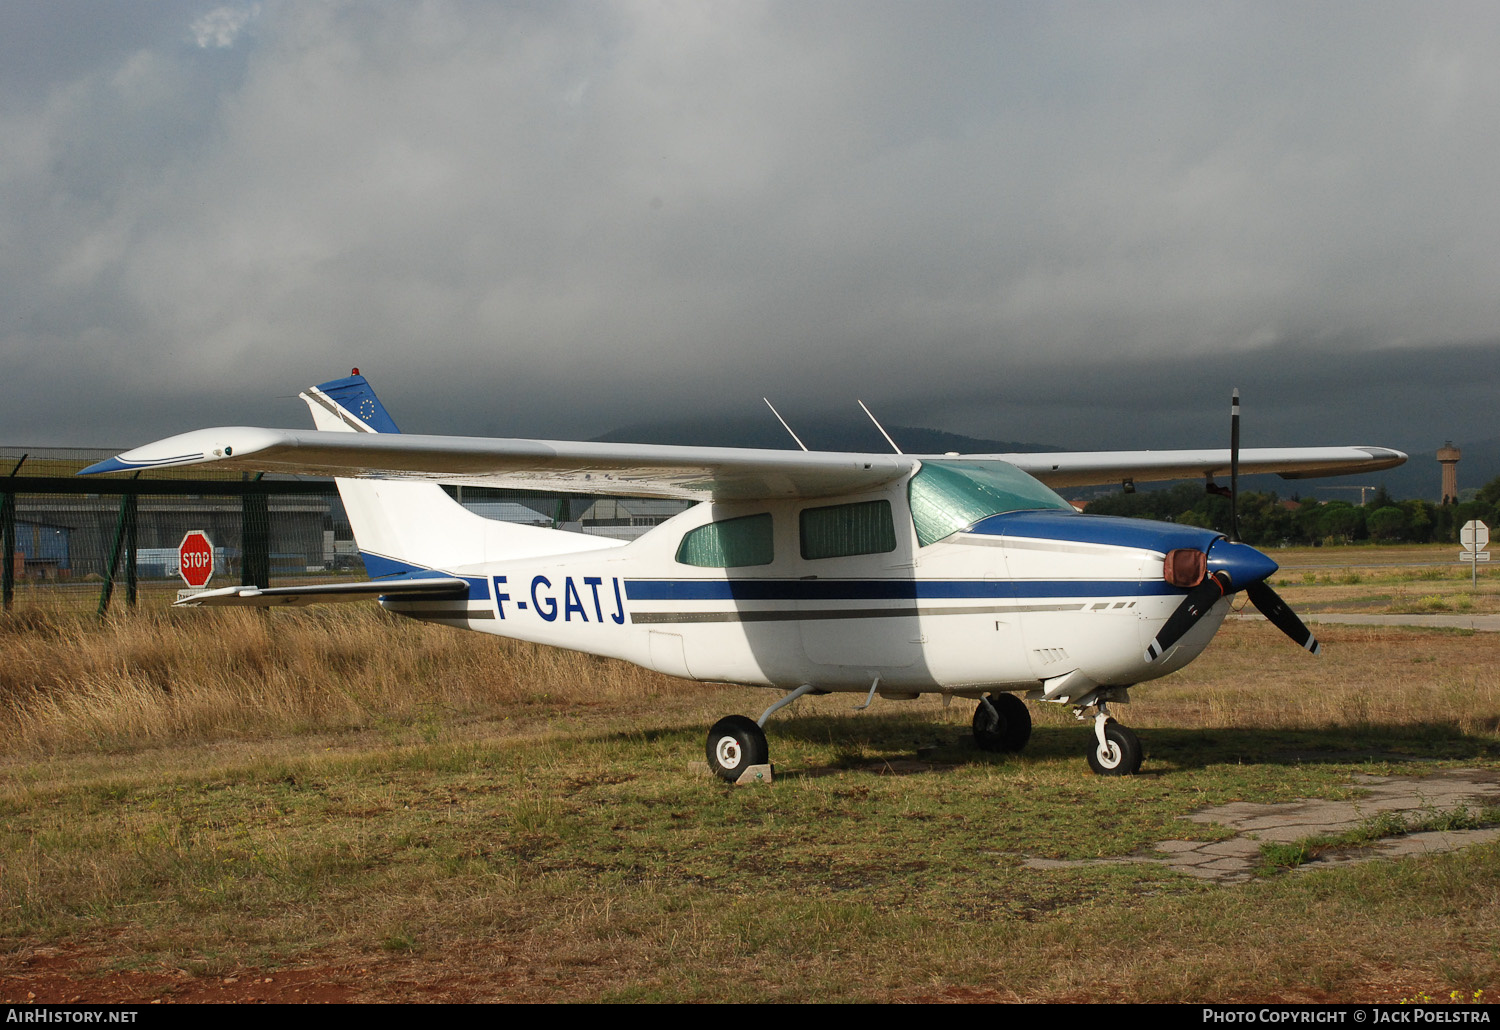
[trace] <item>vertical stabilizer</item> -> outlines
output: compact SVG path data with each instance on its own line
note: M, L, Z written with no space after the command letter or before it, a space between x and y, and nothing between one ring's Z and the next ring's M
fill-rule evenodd
M421 568L451 570L488 561L618 547L620 541L494 521L470 512L450 497L437 483L407 480L339 478L335 480L368 572L375 577ZM315 386L300 395L310 410L319 431L400 433L398 428L365 379L355 370L350 376Z
M349 430L365 432L396 433L400 431L365 379L354 369L350 376L313 387L303 397L312 409L316 427L321 430Z

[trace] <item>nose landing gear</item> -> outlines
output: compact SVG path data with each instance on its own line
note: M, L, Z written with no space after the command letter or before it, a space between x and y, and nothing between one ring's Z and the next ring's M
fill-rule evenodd
M1144 756L1142 747L1136 734L1127 727L1115 721L1108 711L1106 702L1101 698L1095 706L1094 729L1095 740L1087 755L1088 764L1097 775L1125 776L1138 774ZM1073 710L1080 721L1084 719L1086 705L1080 705Z

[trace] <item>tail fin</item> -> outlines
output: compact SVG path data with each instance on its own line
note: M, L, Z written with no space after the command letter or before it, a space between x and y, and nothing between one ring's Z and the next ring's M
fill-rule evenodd
M620 541L494 521L466 510L434 482L339 478L336 482L367 570L373 578L418 569L451 570L484 562L616 547ZM300 395L310 410L319 431L400 433L398 428L357 368L350 376L315 386Z
M312 410L316 427L321 430L337 430L348 429L365 432L396 433L400 431L365 379L355 368L348 377L328 382L312 388L302 396Z

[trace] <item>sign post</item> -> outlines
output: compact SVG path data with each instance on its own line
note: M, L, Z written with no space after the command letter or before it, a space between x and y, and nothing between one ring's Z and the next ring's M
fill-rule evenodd
M200 590L207 586L214 572L214 552L212 544L204 531L194 529L185 535L178 549L179 572L183 580L192 588Z
M1464 547L1458 559L1471 564L1471 586L1477 588L1477 571L1478 563L1490 560L1490 556L1485 549L1489 541L1489 528L1482 520L1471 520L1461 529L1460 540Z

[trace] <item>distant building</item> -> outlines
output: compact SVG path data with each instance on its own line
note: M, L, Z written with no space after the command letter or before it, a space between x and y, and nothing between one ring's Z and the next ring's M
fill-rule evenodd
M1436 457L1442 468L1441 504L1445 505L1458 503L1458 496L1456 466L1461 457L1461 451L1453 445L1451 440L1436 452Z
M24 576L34 579L76 578L105 571L113 546L121 506L116 497L49 495L21 495L16 504L17 552L24 557ZM138 500L137 570L143 578L175 578L178 547L188 530L204 530L215 544L220 571L227 571L226 561L239 561L243 510L240 498L192 496L147 496ZM298 495L273 497L267 505L271 538L270 562L277 573L301 573L327 567L324 525L332 525L332 497Z
M29 520L17 519L15 527L16 554L14 560L14 574L19 578L55 579L67 574L70 564L70 531L67 527Z

